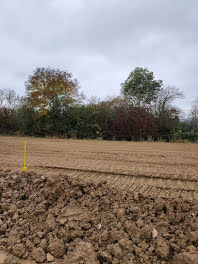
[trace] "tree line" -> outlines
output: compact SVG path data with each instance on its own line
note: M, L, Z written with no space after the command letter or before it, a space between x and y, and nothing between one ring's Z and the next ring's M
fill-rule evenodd
M86 101L85 97L80 90L79 82L67 71L62 71L58 69L54 69L49 68L38 68L34 70L25 83L26 95L21 97L13 90L9 89L0 89L0 134L7 135L21 135L45 137L46 136L52 136L68 138L77 138L81 139L86 138L101 138L111 140L134 140L138 141L147 140L180 141L198 141L198 100L193 104L189 117L185 120L181 120L181 110L174 106L175 99L183 99L184 95L177 87L164 85L162 80L156 80L153 73L146 68L136 67L129 75L125 82L121 84L120 96L108 98L103 100L95 98Z

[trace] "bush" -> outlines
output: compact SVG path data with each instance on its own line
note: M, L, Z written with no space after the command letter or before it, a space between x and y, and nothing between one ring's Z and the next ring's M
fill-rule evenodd
M182 130L173 130L172 133L172 141L186 141L186 140L191 142L195 142L198 141L198 132L190 131L183 132Z

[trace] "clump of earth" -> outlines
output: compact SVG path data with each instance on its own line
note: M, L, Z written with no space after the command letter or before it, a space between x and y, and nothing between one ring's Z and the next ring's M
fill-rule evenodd
M8 264L16 264L23 260L32 260L36 263L50 263L75 264L79 263L94 264L115 264L119 263L126 264L137 264L141 263L150 264L164 264L169 263L182 264L198 264L198 201L187 201L180 199L171 200L159 198L146 197L140 193L122 193L115 189L109 188L104 181L98 184L84 182L64 176L57 177L41 175L32 172L20 173L9 171L0 171L0 249L8 253L8 257L3 263Z

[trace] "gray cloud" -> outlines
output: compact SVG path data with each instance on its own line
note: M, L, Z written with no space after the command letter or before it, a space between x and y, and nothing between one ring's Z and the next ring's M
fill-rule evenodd
M24 82L37 66L50 66L69 70L80 81L82 89L87 96L95 95L102 98L108 95L118 95L120 90L120 83L126 79L129 73L135 66L146 67L153 71L156 77L168 84L175 85L185 92L186 100L176 102L183 110L189 110L191 102L198 94L197 86L198 50L198 21L197 11L198 5L197 1L165 0L158 1L154 0L77 0L68 1L62 0L0 0L0 70L1 74L0 83L0 88L12 88L22 95L24 91Z

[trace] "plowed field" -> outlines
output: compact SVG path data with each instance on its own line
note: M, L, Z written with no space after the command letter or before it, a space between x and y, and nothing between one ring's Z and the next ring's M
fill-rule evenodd
M106 181L109 186L115 187L127 192L134 191L142 193L149 196L170 198L180 197L187 200L193 200L198 199L198 145L194 144L161 143L137 142L114 142L94 140L78 140L27 138L16 137L0 137L0 167L4 169L19 170L23 167L23 141L27 140L27 166L29 170L41 173L43 172L55 175L67 175L75 178L98 182L102 180Z
M0 137L0 264L28 264L33 263L74 264L178 264L198 264L198 145L194 144L144 143L89 140L46 139L13 137ZM23 161L24 141L27 141L27 172L22 174Z

